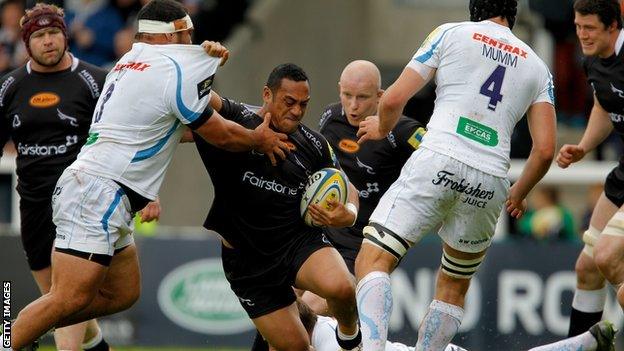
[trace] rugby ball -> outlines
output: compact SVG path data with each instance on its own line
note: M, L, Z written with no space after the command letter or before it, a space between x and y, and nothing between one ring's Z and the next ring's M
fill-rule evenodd
M329 209L328 200L334 200L346 205L348 197L348 181L346 175L340 170L333 168L323 168L310 176L307 182L300 204L300 213L306 224L312 226L319 226L313 222L308 210L309 205L314 204L320 204L324 209Z

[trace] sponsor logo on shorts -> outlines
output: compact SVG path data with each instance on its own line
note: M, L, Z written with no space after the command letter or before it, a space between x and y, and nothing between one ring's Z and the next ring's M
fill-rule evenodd
M57 233L56 236L56 238L62 240L66 240L66 236L63 234L61 234Z
M463 178L459 180L452 178L456 174L446 171L439 171L437 174L438 179L433 179L432 182L435 185L441 186L445 188L449 188L457 192L465 195L460 202L470 205L482 208L485 208L489 200L491 200L494 196L495 190L486 190L482 189L482 183L478 183L476 186L467 181Z
M57 94L50 92L42 92L32 96L29 100L29 104L33 107L40 108L44 108L51 107L56 105L60 102L60 98Z
M470 240L460 239L457 241L461 244L476 245L489 241L491 239L486 238L481 238L483 239L474 240Z
M285 185L281 184L274 180L269 180L265 179L261 176L259 177L255 175L252 171L248 171L244 173L242 180L244 183L248 183L258 188L286 195L296 196L298 193L298 188L292 188Z
M253 329L253 325L240 304L236 296L230 289L229 284L224 275L220 259L203 259L190 262L176 268L165 276L159 286L157 294L158 304L165 316L178 325L188 330L200 333L221 335L226 334L239 334Z
M359 144L356 141L348 139L343 139L339 142L338 146L341 151L348 153L356 153L360 148Z

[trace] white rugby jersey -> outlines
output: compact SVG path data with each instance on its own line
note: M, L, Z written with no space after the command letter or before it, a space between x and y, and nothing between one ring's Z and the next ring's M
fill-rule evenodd
M182 123L196 129L208 118L203 112L209 103L211 84L220 59L208 56L199 45L151 45L143 43L135 43L130 51L123 56L107 76L102 93L96 106L87 142L70 168L109 178L120 182L148 199L155 199L182 132Z
M506 177L509 166L510 138L515 125L531 105L540 102L555 104L552 77L547 67L531 48L515 36L508 27L487 20L480 22L449 23L440 26L429 35L407 66L420 73L425 67L437 69L434 81L437 85L435 107L421 146L454 158L486 173L501 177Z
M337 325L337 321L332 318L319 315L311 336L311 344L315 351L335 351L341 349L337 341L335 336ZM391 342L387 341L386 344L385 351L414 351L414 347L404 345L404 344L396 342ZM445 351L468 351L453 344L449 344L445 349Z

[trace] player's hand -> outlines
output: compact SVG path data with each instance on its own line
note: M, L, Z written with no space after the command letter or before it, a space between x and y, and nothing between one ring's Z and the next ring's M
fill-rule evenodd
M277 165L277 161L276 156L283 160L286 158L286 153L290 151L289 145L285 142L288 138L286 134L275 132L270 127L271 113L266 113L262 124L257 127L254 131L256 135L257 141L255 149L268 156L273 166Z
M338 228L351 226L355 221L355 214L350 211L341 203L335 200L328 200L328 210L317 204L313 204L309 205L308 210L313 222L317 225L327 227L334 227Z
M507 211L512 217L517 219L521 217L526 211L528 204L526 199L514 196L513 188L510 192L508 197L505 203L506 209Z
M585 150L578 145L565 144L560 150L557 156L556 161L559 167L565 169L571 164L579 161L586 155Z
M359 124L359 128L357 134L358 138L358 144L361 144L369 140L381 140L387 136L381 133L379 129L379 116L368 116Z
M156 200L148 203L139 213L141 220L141 222L150 222L159 219L161 211L161 207L160 204L158 197Z
M220 66L223 66L229 58L229 50L222 45L222 44L218 42L208 41L204 41L201 45L202 47L209 56L221 58Z

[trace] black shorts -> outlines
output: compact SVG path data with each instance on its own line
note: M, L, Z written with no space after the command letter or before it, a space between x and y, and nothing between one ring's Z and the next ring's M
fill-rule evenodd
M51 254L56 232L56 228L52 220L52 214L51 199L47 199L43 201L31 201L20 199L21 233L22 242L29 266L32 271L37 271L51 266Z
M222 261L225 275L238 299L250 318L254 319L285 307L295 302L296 297L292 287L294 285L297 273L306 260L315 252L324 247L332 247L318 232L304 234L279 256L270 258L258 256L250 253L235 249L230 249L222 246Z
M604 190L606 197L614 204L619 208L624 204L624 161L621 159L619 165L611 171L606 178Z

